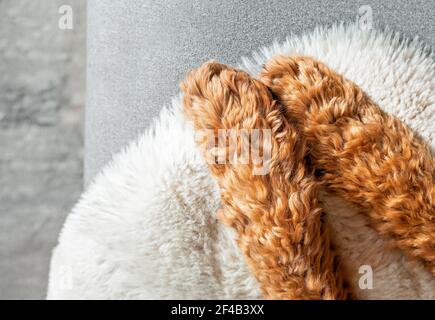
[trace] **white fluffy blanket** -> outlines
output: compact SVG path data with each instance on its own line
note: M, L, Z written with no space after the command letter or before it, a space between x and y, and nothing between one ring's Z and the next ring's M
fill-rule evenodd
M53 253L48 290L48 299L148 299L260 298L261 294L258 284L249 271L235 243L232 232L217 222L215 212L219 205L219 192L194 144L192 127L186 123L180 110L180 100L176 98L169 109L164 109L152 129L146 132L122 152L98 175L68 217L59 238L59 244ZM325 63L360 86L386 111L398 117L422 136L434 148L435 127L434 58L418 41L403 41L393 32L363 31L356 26L337 26L329 30L319 29L302 37L294 37L282 44L276 44L243 61L241 67L253 74L257 73L263 62L276 53L309 55ZM324 202L328 219L334 231L335 241L344 261L353 273L353 280L358 288L360 266L367 265L373 269L373 289L358 290L359 298L435 298L435 280L418 264L409 260L371 230L358 210L341 200L325 195Z

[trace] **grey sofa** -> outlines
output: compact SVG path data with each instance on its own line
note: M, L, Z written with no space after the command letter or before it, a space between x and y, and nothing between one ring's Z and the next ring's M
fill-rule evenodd
M389 26L407 36L412 37L417 35L433 47L435 43L434 1L358 1L354 0L348 1L243 0L224 1L200 0L168 0L164 1L136 0L113 1L109 0L89 0L88 5L88 67L86 125L85 181L89 182L111 157L116 152L151 123L163 106L169 104L172 96L178 94L178 84L186 71L212 58L228 64L237 64L242 56L249 55L260 47L271 44L274 39L283 40L291 33L299 34L320 25L330 25L336 22L356 20L360 6L368 5L372 8L374 26L381 28Z

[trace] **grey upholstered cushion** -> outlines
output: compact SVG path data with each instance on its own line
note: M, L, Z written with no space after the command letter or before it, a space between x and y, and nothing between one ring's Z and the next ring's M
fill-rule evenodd
M299 34L312 29L317 25L330 25L336 22L355 20L360 6L370 5L373 11L373 22L375 27L389 26L409 37L420 36L428 45L435 47L434 1L353 1L346 1L246 0L164 0L160 1L142 0L115 1L111 0L90 0L88 8L88 79L87 90L85 177L87 183L111 157L111 156L151 123L163 105L167 104L178 91L178 84L186 71L212 58L228 64L238 64L241 56L245 56L262 46L269 45L275 40L283 40L291 33Z

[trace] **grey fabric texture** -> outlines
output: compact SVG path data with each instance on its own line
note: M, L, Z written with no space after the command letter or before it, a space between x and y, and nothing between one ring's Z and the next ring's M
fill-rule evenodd
M178 84L188 70L210 59L237 66L242 56L248 56L261 47L270 45L275 40L281 41L291 34L300 34L311 30L318 25L328 26L341 21L356 21L361 6L369 5L373 13L373 27L378 28L390 27L408 37L412 38L418 35L423 41L433 48L435 44L435 1L367 1L341 1L335 0L323 1L235 0L231 1L195 0L170 0L166 1L132 0L127 1L91 0L88 4L88 65L85 152L85 182L89 182L111 157L137 135L150 125L164 105L169 105L171 98L179 92Z
M23 0L0 0L0 299L43 299L46 295L50 256L66 216L82 191L83 157L83 117L85 100L86 14L86 0L55 0L45 1ZM70 5L74 13L73 30L62 30L58 28L59 8L64 5Z

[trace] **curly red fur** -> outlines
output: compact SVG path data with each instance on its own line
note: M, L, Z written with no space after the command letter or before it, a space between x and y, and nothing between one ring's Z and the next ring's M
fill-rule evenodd
M429 149L421 139L413 134L411 130L397 119L385 113L355 84L334 72L322 64L308 57L284 57L280 56L270 60L265 66L260 79L268 86L280 103L286 107L288 117L297 123L300 131L303 132L308 145L311 164L318 172L320 181L331 191L364 208L374 228L384 235L392 239L397 246L424 263L430 272L435 275L435 160Z
M273 99L267 87L244 72L211 61L190 72L181 86L184 96L183 101L185 113L192 120L196 130L211 129L215 130L222 129L270 129L272 133L270 171L265 175L253 175L253 164L222 164L210 163L210 169L220 185L222 204L219 216L222 221L237 231L237 240L250 268L260 284L265 297L275 299L343 299L349 297L349 291L344 283L342 270L332 249L328 233L322 223L322 212L317 203L317 185L311 171L307 170L304 159L306 152L304 139L295 126L290 124L282 114L280 107ZM205 136L198 136L198 143L206 152L207 144ZM236 149L241 150L242 141L238 137Z

